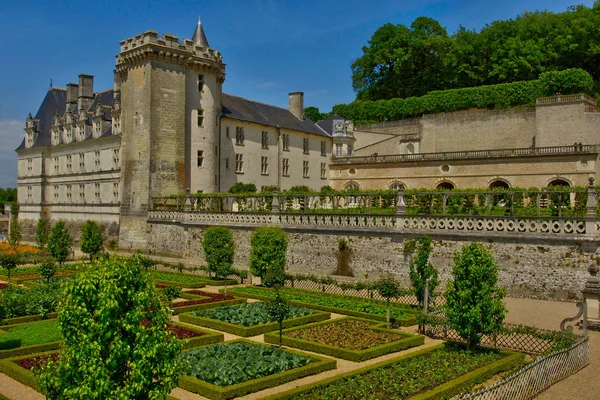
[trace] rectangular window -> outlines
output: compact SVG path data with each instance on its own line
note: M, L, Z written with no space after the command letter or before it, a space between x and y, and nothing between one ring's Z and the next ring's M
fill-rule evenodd
M203 126L203 122L204 118L203 111L202 109L198 109L197 112L197 124L199 127Z
M55 204L59 199L59 187L58 185L54 185L53 188L53 194Z
M114 182L113 185L113 200L114 202L118 202L119 198L119 182Z
M225 167L228 171L229 169L229 158L225 158Z
M348 145L347 149L348 155L348 157L352 156L353 149L351 145Z
M307 161L303 161L303 177L305 178L309 178L309 162Z
M54 156L53 161L54 174L57 175L59 174L59 157L55 157Z
M85 153L80 153L79 156L79 172L85 172Z
M199 167L199 168L203 167L204 157L204 153L202 150L198 150L197 153L197 167Z
M80 184L79 187L79 203L85 203L85 186L84 184Z
M326 156L326 143L325 141L321 141L321 156Z
M72 203L72 185L66 185L66 197L67 203Z
M53 143L54 145L58 145L59 143L59 133L58 131L54 131L53 134Z
M261 157L261 175L268 175L268 157L263 157L265 156Z
M285 158L283 158L282 161L282 175L287 177L288 175L289 177L289 159Z
M289 151L289 135L287 134L283 134L282 142L283 150L285 151Z
M28 175L32 175L33 165L32 166L33 161L30 157L27 161L28 167L27 166L28 170L28 172L27 170Z
M94 152L95 162L95 170L98 171L100 170L100 151L96 151Z
M113 169L119 169L120 165L120 149L116 148L118 149L113 149Z
M204 76L202 75L198 75L198 91L201 92L203 91L204 83Z
M264 131L262 131L261 136L261 144L263 149L268 149L268 132Z
M308 138L304 138L303 141L303 150L304 154L309 154L309 140Z
M327 168L326 167L326 163L321 163L321 179L326 179Z
M341 143L337 143L335 146L335 156L338 157L342 157L342 155L343 145Z
M226 138L230 138L230 131L229 127L226 127Z
M236 162L236 166L235 172L239 174L243 173L243 154L236 154L235 156Z
M243 145L244 143L244 128L242 127L236 127L236 145Z
M102 202L101 201L100 183L95 183L94 186L94 191L95 201L98 203Z
M28 186L27 189L27 201L30 203L34 202L33 201L32 186Z
M66 158L66 167L67 173L71 173L72 171L72 157L71 155L67 155Z

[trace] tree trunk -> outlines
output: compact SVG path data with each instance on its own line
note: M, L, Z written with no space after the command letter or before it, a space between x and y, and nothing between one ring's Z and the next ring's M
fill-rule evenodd
M227 295L227 283L225 280L224 291L224 295Z
M390 301L391 300L387 299L387 303L386 318L388 325L390 325Z
M282 322L284 321L280 321L279 324L279 346L281 349L282 345Z

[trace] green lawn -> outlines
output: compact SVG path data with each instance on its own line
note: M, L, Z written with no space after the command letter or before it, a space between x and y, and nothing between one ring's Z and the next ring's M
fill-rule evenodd
M0 334L0 350L6 350L21 347L53 342L62 340L62 336L59 329L58 321L55 319L29 323L10 328L5 334Z

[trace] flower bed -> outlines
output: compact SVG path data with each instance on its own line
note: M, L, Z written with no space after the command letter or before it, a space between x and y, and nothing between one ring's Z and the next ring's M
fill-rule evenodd
M0 334L0 358L6 358L58 348L62 340L62 336L58 324L57 320L47 320L42 321L3 327L4 333Z
M469 350L455 345L440 345L379 363L279 394L267 398L290 399L362 399L368 398L377 399L427 399L450 398L467 390L477 382L481 382L500 372L509 370L520 364L523 358L523 354L482 349Z
M282 340L284 345L348 360L356 362L361 362L369 359L424 344L424 337L420 335L413 335L397 330L385 329L384 324L371 320L348 317L284 330ZM265 333L265 342L277 344L279 340L278 332Z
M194 349L182 353L181 357L189 362L190 368L186 376L180 379L179 386L184 389L202 395L211 399L227 399L275 386L309 375L335 368L336 361L304 354L296 351L280 349L276 347L243 340L231 342Z
M40 252L40 250L36 247L28 245L23 245L21 244L17 246L17 253L27 253L36 254ZM12 246L8 243L4 242L0 242L0 253L6 253L15 254L15 252Z
M180 321L183 322L206 327L246 337L253 336L278 329L278 323L271 318L266 311L266 307L264 303L251 303L231 306L220 307L204 311L195 311L191 313L179 314ZM330 314L300 307L292 307L290 317L283 322L283 328L291 327L305 324L311 322L321 321L329 318Z
M301 306L348 315L385 321L387 309L385 303L369 299L355 298L348 296L322 296L318 293L297 293L297 290L290 291L283 289L283 294L291 303ZM390 314L392 322L405 326L415 325L417 323L415 314L408 308L395 305L391 305L390 310ZM269 299L275 296L275 290L259 287L240 287L231 289L231 293L240 297L246 297L260 299Z
M60 354L58 353L53 353L45 355L37 356L16 360L15 363L21 367L29 371L36 369L40 369L44 365L51 359L53 361L58 361Z

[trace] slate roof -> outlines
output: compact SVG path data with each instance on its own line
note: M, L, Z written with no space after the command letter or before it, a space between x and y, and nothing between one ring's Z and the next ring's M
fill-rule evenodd
M334 121L339 120L345 121L345 118L336 114L332 116L324 120L319 121L316 123L319 127L325 131L331 136L333 136L334 130Z
M228 118L270 126L283 128L329 137L330 135L305 116L301 121L287 109L250 100L236 96L223 93L222 98L222 116Z
M38 120L38 138L31 148L39 147L50 146L51 142L51 133L53 118L57 113L63 117L66 109L66 90L61 88L51 88L47 93L34 119ZM94 99L87 110L87 115L88 121L93 115L98 99L100 100L103 106L112 106L110 107L104 107L104 120L111 120L111 116L113 100L113 90L112 89L94 94ZM112 129L108 128L100 137L108 136L112 133ZM25 142L24 138L20 145L16 150L21 150L25 148ZM75 107L74 114L79 114L79 110ZM89 135L83 140L88 140L93 137Z

